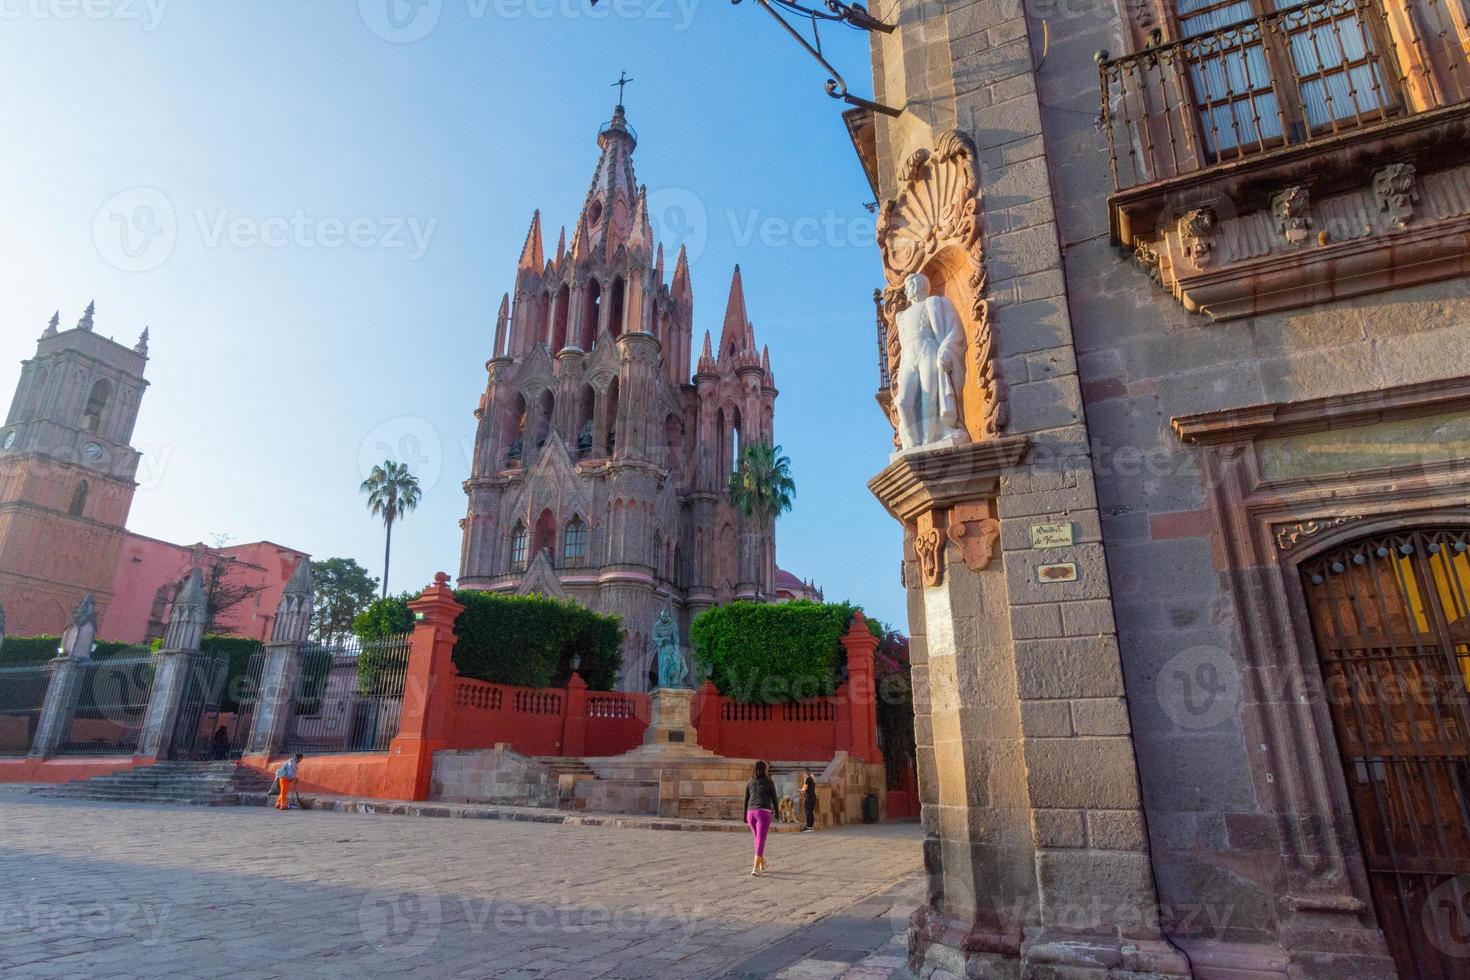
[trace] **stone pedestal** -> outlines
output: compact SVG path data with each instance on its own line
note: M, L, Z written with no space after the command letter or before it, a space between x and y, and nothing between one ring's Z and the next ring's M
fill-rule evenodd
M677 753L685 749L693 749L704 755L712 754L699 748L697 732L692 723L692 702L695 692L689 689L659 688L653 692L651 700L652 717L644 736L644 747L663 747Z
M194 670L203 669L203 656L198 650L162 650L157 656L157 667L137 751L137 755L155 758L165 758L172 750L180 709L189 686L190 676Z

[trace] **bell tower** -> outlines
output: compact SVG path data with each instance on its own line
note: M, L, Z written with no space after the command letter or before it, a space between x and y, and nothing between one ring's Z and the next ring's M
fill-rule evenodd
M117 559L133 497L140 454L130 445L146 380L148 331L130 348L95 333L95 305L90 303L75 328L61 331L59 315L54 315L38 342L35 356L23 363L20 380L0 434L0 601L8 615L8 631L16 636L59 632L78 602L90 592L96 598L100 619L112 596Z

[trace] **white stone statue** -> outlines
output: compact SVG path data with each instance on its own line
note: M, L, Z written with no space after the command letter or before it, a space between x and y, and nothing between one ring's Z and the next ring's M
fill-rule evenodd
M904 288L910 305L896 316L900 352L895 392L900 444L903 451L937 445L963 445L970 441L961 419L961 400L964 383L966 341L962 322L952 302L944 296L929 296L930 283L925 275L916 273L905 279Z

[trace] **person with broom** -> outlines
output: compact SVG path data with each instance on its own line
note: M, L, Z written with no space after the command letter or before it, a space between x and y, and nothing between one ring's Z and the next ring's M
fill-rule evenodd
M289 803L288 796L297 777L297 769L300 762L305 756L301 753L297 753L278 768L275 773L278 787L278 794L275 806L278 810L297 809L297 805Z

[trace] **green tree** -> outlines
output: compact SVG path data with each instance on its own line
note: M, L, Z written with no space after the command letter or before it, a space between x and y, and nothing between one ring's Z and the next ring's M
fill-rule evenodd
M732 504L746 516L764 524L791 509L795 492L795 482L791 475L789 458L781 454L781 447L758 443L746 446L729 478L728 491Z
M367 570L351 558L332 558L321 561L313 561L311 565L314 583L314 613L312 623L313 637L319 642L330 645L351 634L355 617L376 598L378 582Z
M382 464L374 467L369 476L361 485L360 491L368 495L368 507L371 515L382 517L386 530L384 573L382 581L382 598L387 597L392 531L395 521L400 520L417 507L421 496L421 489L417 477L413 476L406 465L387 460Z

